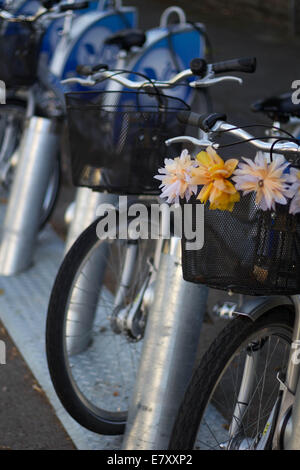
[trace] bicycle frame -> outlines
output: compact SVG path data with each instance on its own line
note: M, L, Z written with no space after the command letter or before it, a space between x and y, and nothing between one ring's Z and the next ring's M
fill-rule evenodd
M266 424L264 433L255 449L258 450L263 450L271 433L273 433L272 444L272 449L280 449L283 444L285 449L300 450L300 388L299 384L300 372L300 360L295 359L295 355L299 349L300 341L300 295L295 295L290 297L279 296L265 297L255 297L250 300L243 301L239 306L234 309L234 315L240 315L249 317L252 321L256 321L260 317L274 308L282 306L287 306L294 307L295 316L291 348L288 363L288 368L285 377L277 377L280 383L281 394L278 398L271 412ZM249 398L252 394L261 348L259 345L258 347L248 351L244 366L244 369L236 404L229 431L229 439L238 433L239 426L247 409ZM239 443L239 449L249 449L249 439L246 438ZM273 126L278 127L278 130L272 131L272 135L276 134L280 135L280 122L274 122ZM243 131L237 130L237 134L242 135ZM270 139L271 143L275 139Z

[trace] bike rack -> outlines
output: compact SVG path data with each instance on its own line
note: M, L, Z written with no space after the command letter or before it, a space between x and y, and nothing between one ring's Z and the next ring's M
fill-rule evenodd
M96 219L96 211L98 206L104 203L115 204L117 200L117 196L110 194L95 192L87 188L79 188L76 192L76 196L72 208L73 213L71 216L71 221L67 236L65 251L66 254L74 242L83 231L86 228Z
M149 314L140 365L132 400L130 405L128 419L122 448L126 450L150 450L167 449L172 428L178 407L192 372L192 368L195 361L208 292L207 288L186 282L182 279L181 256L181 240L172 236L171 240L166 240L155 285L154 301Z
M53 156L58 151L59 135L53 120L32 115L27 121L19 152L19 160L10 195L4 224L0 249L0 275L9 276L27 269L32 263L34 250L39 229L41 210L54 164Z

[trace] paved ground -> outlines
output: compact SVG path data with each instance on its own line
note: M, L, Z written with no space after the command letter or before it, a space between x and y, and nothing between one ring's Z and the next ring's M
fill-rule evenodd
M279 28L275 29L266 23L253 25L247 22L247 18L234 20L227 16L220 16L215 12L206 11L196 2L187 2L172 0L151 0L142 4L140 22L142 28L147 28L157 24L163 8L173 4L184 6L191 20L205 22L213 45L216 61L242 56L256 56L258 60L258 69L255 75L247 76L243 87L230 84L220 87L216 87L213 93L216 111L226 112L231 122L246 124L256 121L269 122L263 118L258 118L249 111L250 104L257 99L275 93L288 91L293 80L300 79L299 54L300 39L289 37ZM0 365L0 448L23 449L73 449L72 444L54 415L51 407L13 344L4 329L0 325L0 339L5 340L7 347L7 365ZM69 185L65 183L52 222L62 236L65 232L62 213L75 192ZM211 319L207 320L203 336L202 349L208 344L216 330ZM125 4L141 6L141 1L129 1Z
M0 339L6 343L6 364L0 364L0 450L4 449L21 450L32 449L41 450L43 449L70 450L74 449L73 444L56 417L43 391L32 375L29 369L23 360L2 324L0 322Z

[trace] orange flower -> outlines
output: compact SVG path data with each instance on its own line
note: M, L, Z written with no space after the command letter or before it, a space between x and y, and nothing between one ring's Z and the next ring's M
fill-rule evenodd
M204 185L197 198L203 203L210 202L210 209L214 210L215 209L232 211L235 203L240 200L240 196L232 183L228 180L238 164L238 160L234 159L227 160L225 163L212 147L207 147L206 151L201 151L196 157L199 167L192 169L191 176L191 184L200 185Z

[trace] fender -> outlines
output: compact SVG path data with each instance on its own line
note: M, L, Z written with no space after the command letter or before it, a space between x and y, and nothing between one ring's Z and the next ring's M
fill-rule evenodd
M116 53L115 48L105 48L104 41L110 34L125 28L127 23L129 27L134 27L136 23L136 12L135 8L127 7L122 7L120 11L108 10L100 12L91 12L81 16L74 21L72 29L68 38L62 38L57 46L53 57L50 63L50 72L61 80L76 75L76 67L78 64L93 65L101 61L113 65ZM115 54L112 53L112 60L107 57L103 58L103 53L105 49L114 50Z
M245 299L242 304L238 309L234 311L234 314L239 315L245 316L249 317L252 321L255 321L268 311L276 307L283 306L293 306L293 303L290 297L284 296L261 296L257 297L254 297L250 299Z

